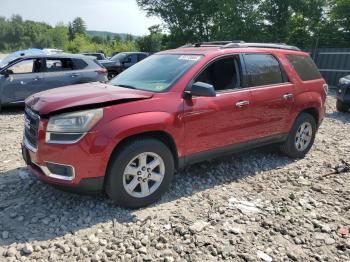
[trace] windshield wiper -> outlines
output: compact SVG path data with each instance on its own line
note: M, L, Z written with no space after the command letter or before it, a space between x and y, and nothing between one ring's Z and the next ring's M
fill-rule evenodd
M120 87L132 89L138 89L136 87L129 85L119 84L115 85Z

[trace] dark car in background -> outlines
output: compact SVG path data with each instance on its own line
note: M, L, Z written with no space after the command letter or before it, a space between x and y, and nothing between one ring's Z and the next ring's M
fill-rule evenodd
M40 55L22 56L12 61L0 69L0 111L3 106L19 105L23 104L26 98L35 93L58 87L77 84L100 81L107 81L107 70L100 65L94 58L82 55L62 54L49 55L41 54Z
M109 60L99 61L108 71L108 78L111 79L113 78L126 69L130 67L144 59L149 56L149 53L141 52L121 52L123 53L119 53L114 56Z
M107 60L107 58L104 53L82 53L82 55L95 57L98 61Z
M339 80L339 84L336 97L337 97L337 101L336 106L338 111L343 112L348 112L350 108L350 75L344 77Z

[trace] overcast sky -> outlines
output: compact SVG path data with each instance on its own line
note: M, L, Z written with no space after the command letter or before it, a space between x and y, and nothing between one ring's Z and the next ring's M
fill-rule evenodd
M59 22L67 23L78 16L82 17L86 23L89 30L94 30L107 31L119 33L130 33L136 35L143 35L148 33L148 27L162 22L156 18L146 17L146 14L137 7L136 0L0 0L0 16L10 17L14 14L19 14L25 19L50 23L48 24L55 25Z

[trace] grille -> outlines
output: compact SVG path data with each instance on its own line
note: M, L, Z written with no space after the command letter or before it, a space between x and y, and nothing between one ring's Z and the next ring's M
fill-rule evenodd
M348 87L343 89L345 89L345 94L350 95L350 87Z
M35 149L37 149L38 133L38 129L39 125L40 117L30 109L27 107L25 108L24 119L24 135L26 139L30 146L31 146Z

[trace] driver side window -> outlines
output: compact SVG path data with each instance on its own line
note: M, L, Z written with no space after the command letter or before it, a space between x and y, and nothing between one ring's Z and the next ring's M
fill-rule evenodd
M24 74L41 72L42 70L42 60L40 59L29 59L17 63L9 68L7 69L13 74Z
M220 58L212 63L196 78L195 82L203 82L214 86L215 91L222 91L235 89L241 87L241 72L239 60L239 56L230 56L228 57Z

